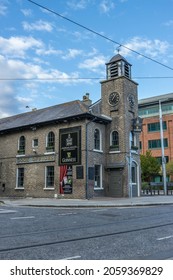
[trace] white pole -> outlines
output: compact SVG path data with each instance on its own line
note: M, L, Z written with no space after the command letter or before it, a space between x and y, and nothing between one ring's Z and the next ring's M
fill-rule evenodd
M161 104L161 100L159 100L159 109L160 125L160 132L161 144L162 160L162 168L163 178L164 190L164 194L167 195L167 190L166 175L165 157L164 154L164 145L163 130L162 112Z

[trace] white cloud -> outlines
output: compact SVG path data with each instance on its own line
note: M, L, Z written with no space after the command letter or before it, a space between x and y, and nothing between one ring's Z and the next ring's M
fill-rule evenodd
M62 55L63 52L60 50L53 49L50 45L48 48L49 49L41 48L36 50L36 54L41 55L56 55L57 56Z
M84 9L87 7L89 1L87 0L70 0L72 1L68 1L67 4L70 8L75 10Z
M167 41L163 41L156 39L152 40L144 38L138 37L133 37L129 42L124 44L128 49L121 47L120 50L120 54L125 56L134 54L130 50L130 49L138 52L144 55L146 55L152 58L156 58L162 55L166 54L166 53L170 46L168 42Z
M0 37L0 50L1 54L9 55L13 57L25 57L25 54L27 50L32 49L39 48L43 47L43 43L41 41L37 40L32 37L12 37L5 39L7 38Z
M104 0L103 1L102 0L100 4L99 8L100 6L100 11L103 13L108 14L113 8L114 10L115 4L112 0Z
M24 22L22 23L24 30L29 31L35 30L38 31L45 31L50 32L53 30L53 26L52 23L46 21L40 20L38 21L37 21L33 23Z
M99 68L103 66L104 65L106 60L104 56L102 55L98 55L98 56L88 59L84 60L83 62L79 64L79 68L83 69L87 69L93 72L97 72Z
M27 17L32 15L32 10L30 9L21 9L21 11L24 15L25 16Z
M19 59L8 59L6 56L0 55L0 69L4 69L1 72L0 95L0 104L1 112L0 117L4 117L23 111L26 105L34 104L38 103L38 100L43 93L43 91L47 92L49 85L62 84L63 86L81 83L90 83L90 80L85 80L79 79L80 76L78 72L74 72L68 73L51 68L42 67L37 64L25 62Z
M61 57L66 60L72 59L82 54L84 52L82 50L74 49L69 49L67 54Z

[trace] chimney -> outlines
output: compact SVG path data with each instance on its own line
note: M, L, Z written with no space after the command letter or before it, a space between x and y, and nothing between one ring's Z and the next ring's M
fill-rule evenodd
M87 105L88 106L90 106L92 104L92 100L90 100L89 95L89 93L86 93L83 97L83 103Z

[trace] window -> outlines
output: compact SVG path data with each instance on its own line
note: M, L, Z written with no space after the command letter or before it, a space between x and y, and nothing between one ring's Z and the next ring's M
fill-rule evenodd
M17 188L24 188L24 168L18 168L17 173Z
M102 187L101 178L101 165L95 165L95 188L101 188Z
M101 150L101 144L100 137L100 133L99 129L95 129L94 134L94 149L99 150Z
M161 148L161 140L160 139L157 139L153 140L149 140L148 143L148 149L156 149ZM164 142L164 146L165 148L168 147L168 139L165 138L163 142Z
M155 105L155 106L146 107L142 109L143 108L139 108L139 115L140 117L153 116L159 115L159 105ZM166 114L171 113L173 112L173 103L168 102L170 103L168 104L162 104L162 114Z
M47 143L46 150L49 152L54 152L55 150L55 134L53 132L49 132L47 138Z
M139 143L140 151L142 148L142 141L140 141Z
M111 134L111 146L118 148L119 148L119 133L117 131L113 131Z
M137 166L135 162L132 163L131 172L131 177L132 183L135 183L133 184L137 183Z
M32 143L32 147L38 147L38 139L33 139Z
M162 157L156 157L156 158L158 161L161 166L162 164ZM163 157L165 158L165 163L168 163L169 161L169 157L167 156Z
M54 166L47 166L46 169L46 188L54 188Z
M155 122L157 123L149 123L148 126L148 132L155 132L160 131L160 122ZM165 120L163 123L163 130L166 130L167 128L167 124Z
M23 136L22 135L19 139L18 150L18 154L25 154L25 137Z

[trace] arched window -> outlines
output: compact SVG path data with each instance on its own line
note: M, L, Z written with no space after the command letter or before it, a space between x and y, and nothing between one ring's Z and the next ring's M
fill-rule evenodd
M22 135L19 139L18 150L18 154L25 154L25 137L23 136Z
M116 131L112 131L111 136L111 146L117 149L119 149L119 133Z
M95 129L94 134L94 149L99 150L101 149L100 132L99 129Z
M48 133L47 138L47 144L46 149L48 152L52 152L55 151L55 136L54 131L53 133L52 131Z

